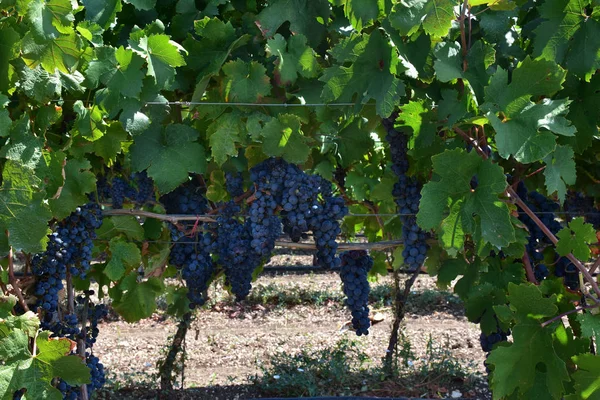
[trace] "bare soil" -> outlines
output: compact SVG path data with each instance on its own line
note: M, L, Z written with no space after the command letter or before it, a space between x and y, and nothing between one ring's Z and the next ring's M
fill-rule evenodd
M347 327L349 312L337 301L324 299L321 305L302 304L289 307L278 305L236 304L222 294L220 288L211 288L209 295L213 297L211 306L198 311L189 331L185 343L187 355L183 385L187 390L164 395L160 398L220 399L251 398L260 396L249 384L248 377L260 373L260 364L268 361L273 354L284 351L293 353L306 348L319 349L332 347L343 337L352 338L360 343L361 349L377 362L385 355L392 323L391 307L384 305L379 311L385 319L372 327L368 336L358 337ZM157 387L156 366L177 326L177 321L158 312L150 319L131 324L120 320L101 323L100 334L94 349L107 371L111 391L100 394L100 398L159 398L158 393L151 390ZM404 331L417 357L424 357L429 339L449 350L465 369L474 374L484 374L484 355L479 346L479 327L467 321L459 301L453 295L435 296L435 280L422 274L415 283L404 325ZM264 274L253 286L276 285L283 293L287 290L302 288L341 293L339 276L334 272L314 274ZM472 384L469 392L461 393L464 398L489 398L485 384ZM308 260L279 255L273 263L293 265L306 264ZM402 389L387 383L388 391L380 389L379 395L402 395ZM453 387L438 387L436 398L450 396ZM391 277L384 277L372 285L373 290L380 286L391 285ZM431 396L431 390L424 390L423 395Z

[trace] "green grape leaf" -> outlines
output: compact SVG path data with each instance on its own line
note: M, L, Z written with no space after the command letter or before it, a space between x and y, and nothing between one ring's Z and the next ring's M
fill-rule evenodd
M600 315L588 313L577 313L577 320L581 326L581 332L582 336L587 338L594 339L594 343L599 343L600 339Z
M336 60L337 65L327 68L319 79L325 83L321 97L326 102L331 102L337 100L343 102L351 102L355 98L356 104L364 104L373 98L376 103L377 114L386 118L392 113L404 91L404 84L395 76L404 70L397 55L395 50L379 31L375 31L369 35L354 35L334 47L331 53ZM346 66L347 62L352 64Z
M126 2L124 3L132 4L136 9L141 10L151 10L155 8L156 4L156 0L123 0Z
M148 175L153 178L156 185L161 193L166 193L171 191L188 179L188 173L204 173L207 165L204 147L195 141L200 133L187 125L175 124L168 125L165 129L158 125L153 124L143 133L135 138L134 144L129 148L134 171L142 171L147 169Z
M299 75L308 78L312 78L316 77L319 70L319 65L317 61L315 53L306 43L306 37L300 34L289 37L287 41L280 34L276 34L273 39L268 40L266 49L268 54L276 57L275 79L282 85L289 85L295 83Z
M189 291L187 287L179 287L171 285L166 288L167 313L168 314L180 318L191 309L189 307L190 303L187 295Z
M501 68L497 69L485 91L485 103L481 106L485 110L496 112L502 111L507 117L512 118L514 114L519 114L526 108L531 108L531 97L550 96L561 89L567 72L559 67L555 62L541 59L533 60L527 56L512 73L512 78L509 84L507 71Z
M14 330L9 332L6 336L0 337L0 356L6 364L10 364L17 360L27 359L31 354L29 350L29 337L23 330Z
M228 113L215 120L207 129L207 135L209 135L209 142L212 155L218 165L222 165L230 156L234 157L238 155L236 144L244 134L244 124L241 122L239 113Z
M385 1L383 0L372 1L356 0L343 0L344 14L356 30L359 31L372 25L385 12Z
M144 239L144 227L142 227L137 219L133 216L119 215L120 216L106 217L104 218L102 226L97 230L97 237L106 241L107 241L119 234L124 234L131 240L135 240L140 241Z
M116 281L120 279L128 270L139 267L141 263L141 253L139 248L133 243L128 242L120 237L115 237L109 241L110 258L104 270L104 274L111 280Z
M206 198L209 200L217 203L218 202L226 200L228 196L225 183L225 173L221 170L213 170L210 175L210 183L207 189L206 194Z
M81 160L69 159L64 167L65 179L60 190L60 195L56 198L50 199L49 203L54 217L60 220L65 218L79 206L83 205L89 201L87 194L96 190L96 181L95 174L90 171L91 165L89 161L85 160Z
M348 167L358 161L362 160L365 154L367 154L374 145L374 141L366 127L362 127L357 119L354 119L351 123L342 128L337 134L339 138L336 140L337 146L337 150L340 160L340 164L344 167Z
M2 294L0 297L0 319L6 320L13 315L12 311L17 302L17 297L11 294L7 295ZM34 331L37 332L37 329ZM39 320L38 323L39 326ZM2 322L5 323L7 322Z
M589 1L563 0L550 0L542 4L539 8L540 16L543 20L534 31L535 35L533 42L533 57L540 57L561 63L565 61L569 71L588 80L591 76L600 66L600 61L597 56L600 50L600 25L596 19L587 15L584 10Z
M576 168L573 149L569 147L559 145L552 154L548 155L544 160L546 167L544 171L545 181L547 192L550 194L557 192L559 202L563 202L565 198L567 189L565 185L573 185L576 181Z
M76 29L79 34L84 38L90 42L93 46L98 47L103 46L103 37L102 35L104 31L101 26L95 23L88 21L82 21L77 25Z
M224 83L225 89L225 101L230 102L242 102L255 103L265 96L269 95L271 88L265 67L261 64L255 61L248 63L241 60L227 62L222 68L225 75Z
M302 34L307 37L310 44L314 47L320 44L326 32L326 28L323 23L329 19L330 9L327 0L274 0L258 14L256 24L264 36L268 38L273 37L278 29L287 21L290 23L289 28L291 32Z
M548 298L544 297L539 287L531 284L522 284L518 285L511 281L508 285L509 294L508 299L510 307L514 312L520 322L528 321L531 319L542 320L545 318L550 317L556 314L558 309L555 303L556 299L555 296Z
M303 134L301 128L301 119L297 116L290 114L282 114L266 123L261 133L263 140L263 150L266 155L273 157L281 157L291 163L300 164L305 162L308 158L310 151L310 147L305 143L306 139Z
M420 209L417 215L417 222L424 229L432 229L441 225L445 219L444 215L452 208L452 204L461 201L460 208L462 215L461 226L463 231L467 233L475 231L474 226L479 225L481 232L481 236L483 240L499 248L505 247L516 240L515 231L511 222L508 208L504 202L500 201L498 195L504 192L507 183L502 168L493 164L488 160L483 160L473 152L468 153L460 149L446 151L432 158L434 173L439 179L428 182L423 188ZM473 175L478 177L478 185L475 191L471 189L470 182ZM451 241L443 244L451 249L454 245ZM448 220L449 227L454 223Z
M78 35L74 32L67 34L63 34L56 39L48 40L38 43L31 32L27 33L22 41L21 47L23 53L22 58L28 67L32 69L40 65L48 72L52 74L56 69L67 74L76 66L82 54L81 48L82 42Z
M123 144L128 138L128 136L120 122L116 121L117 122L111 122L106 128L105 134L99 139L94 141L92 145L94 154L104 159L104 161L108 166L115 162L118 154L122 152Z
M5 27L0 28L0 92L7 92L13 86L11 82L12 81L11 77L13 68L9 61L19 56L19 45L20 35L11 27L3 26ZM0 137L2 130L0 127ZM0 125L1 127L1 120Z
M496 131L496 140L499 154L507 160L511 155L518 161L525 164L530 163L543 159L554 151L556 147L556 138L553 133L569 136L575 135L576 130L564 116L568 111L569 101L565 99L557 100L544 99L541 103L529 105L518 114L514 114L509 120L501 121L494 113L488 112L486 116Z
M32 0L29 4L27 18L31 27L31 31L36 38L40 40L50 40L57 39L63 33L70 33L73 31L72 27L74 19L72 4L71 0Z
M0 149L0 157L17 162L27 168L35 171L42 157L42 150L44 143L43 139L35 136L31 131L31 126L29 117L26 113L21 118L13 124L8 142Z
M151 34L153 35L141 37L137 43L130 41L130 45L134 51L140 55L147 63L148 68L147 75L153 77L159 89L169 89L174 82L176 73L175 68L186 65L184 57L181 52L186 50L175 42L170 40L169 36L164 34Z
M238 36L230 22L226 23L217 18L210 18L206 17L202 19L194 22L195 33L201 38L197 41L190 36L183 42L184 47L189 51L186 60L187 66L198 73L198 82L195 89L193 97L193 101L199 101L204 93L211 77L218 74L222 66L233 51L246 43L249 38L249 34Z
M539 362L544 365L547 372L545 382L548 390L554 398L560 397L565 391L563 382L569 381L569 375L565 363L559 356L553 344L552 329L542 327L539 320L553 316L558 311L554 303L555 298L544 298L538 287L534 285L526 284L517 285L510 282L508 300L511 308L516 313L518 323L512 328L513 343L506 346L500 346L493 350L486 361L494 367L491 384L495 400L511 395L516 389L521 393L525 393L532 388L536 379L536 366Z
M121 0L82 0L82 2L85 7L85 19L98 25L104 29L108 29L113 22L115 22L117 14L122 10Z
M86 74L86 78L91 88L97 88L100 82L106 86L111 92L115 92L127 97L132 97L138 99L142 89L145 73L142 69L144 61L141 57L132 51L126 49L121 46L117 49L110 47L100 47L96 49L96 58L90 62Z
M14 392L23 388L27 390L27 398L38 399L59 400L63 398L61 392L51 385L53 378L60 377L70 385L75 386L90 383L90 371L80 357L75 355L68 355L75 346L74 342L64 338L58 339L54 338L49 339L50 332L44 330L36 337L37 354L32 355L28 347L28 343L22 343L23 334L16 335L12 344L16 346L26 346L17 359L0 366L0 399L12 398Z
M156 298L163 290L163 283L157 278L150 278L143 282L137 282L138 273L135 271L128 275L116 286L109 290L112 298L114 299L113 304L114 309L128 322L134 322L151 316L156 309Z
M104 135L107 125L104 119L105 116L100 107L93 105L89 108L85 107L81 100L77 100L73 105L73 109L78 114L74 126L74 131L79 133L83 137L89 141L94 141L100 138Z
M466 80L473 89L478 99L484 100L484 90L490 80L490 76L487 71L490 66L494 64L495 58L495 51L493 47L485 44L483 41L477 41L469 50L467 54L466 61L468 69L463 72L463 58L461 52L461 48L458 42L442 42L435 47L433 52L436 59L434 62L434 69L439 80L443 82L448 82L460 78Z
M23 63L17 66L17 70L20 80L19 82L22 90L29 98L40 103L44 103L57 96L60 96L62 88L60 81L55 74L50 74L39 66L33 69L31 69Z
M577 130L575 137L558 137L559 143L568 145L572 147L576 153L581 153L591 146L593 138L598 134L598 127L600 119L600 108L596 106L600 101L600 74L595 74L592 78L589 83L572 79L564 91L560 93L567 97L578 99L570 104L567 119L572 121Z
M453 0L406 0L395 4L389 17L392 26L398 30L402 36L409 36L416 32L421 25L426 33L434 37L440 38L447 35L455 18L454 9L459 3Z
M600 399L600 356L589 353L573 356L572 361L577 365L577 369L572 376L574 382L575 394L571 394L565 397L566 400L596 400Z
M569 222L568 226L560 230L556 235L559 239L556 245L556 250L561 256L565 256L571 253L577 258L583 260L588 260L591 254L589 244L597 242L596 231L593 226L593 225L585 223L583 217L578 217Z
M419 147L419 148L431 146L437 135L437 118L431 106L426 105L425 100L419 101L410 101L400 107L401 112L396 121L396 125L401 127L406 125L412 129L415 139L415 147Z
M44 194L40 190L40 180L32 174L31 170L12 161L8 161L4 164L2 178L2 186L0 186L0 235L4 236L6 229L10 233L9 244L19 251L30 253L40 252L44 250L47 239L46 235L50 233L48 222L52 217L49 207L44 201ZM6 249L0 249L1 253Z

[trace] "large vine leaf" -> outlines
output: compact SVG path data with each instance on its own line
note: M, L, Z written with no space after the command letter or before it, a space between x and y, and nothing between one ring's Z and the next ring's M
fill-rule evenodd
M327 0L275 0L270 2L268 7L264 8L257 17L256 24L266 38L274 36L276 32L286 21L290 23L290 31L294 33L300 33L307 37L311 46L316 47L322 40L326 32L326 28L322 21L328 21L330 10Z
M130 151L133 169L137 171L147 170L148 174L154 181L160 192L166 193L171 191L188 179L188 173L204 173L207 165L204 148L196 140L200 133L189 126L180 124L172 124L163 129L160 125L154 124L143 133L135 138L134 144L130 147Z
M85 19L98 25L104 29L107 29L115 21L117 13L121 11L122 7L121 0L81 0L85 7Z
M73 32L61 35L55 39L45 40L38 43L31 32L26 34L22 41L21 46L23 54L22 58L30 68L34 68L40 64L48 73L54 73L56 69L67 74L76 66L82 54L81 48L82 42L78 35Z
M83 160L69 159L64 167L65 179L60 190L60 195L55 199L48 200L54 217L60 220L65 218L79 206L83 205L89 201L87 194L96 190L96 179L94 173L90 172L91 165L89 161Z
M43 139L35 136L31 130L31 125L28 114L24 114L19 120L13 123L9 139L4 146L0 148L0 157L17 162L21 165L32 170L36 169L42 157Z
M23 331L18 330L13 334L0 340L0 352L10 352L13 356L0 366L0 399L10 399L17 390L27 389L27 398L36 399L61 400L63 397L61 392L56 388L52 386L52 380L56 377L60 377L69 384L75 386L90 383L90 371L80 357L75 355L69 355L75 344L66 338L56 339L50 339L48 331L40 332L36 339L37 351L35 355L30 352L28 346L28 338ZM13 350L18 348L22 350L17 353Z
M547 0L539 8L540 16L543 20L534 31L535 35L533 42L533 56L555 61L561 63L565 62L570 72L588 81L592 75L600 66L600 24L597 20L598 16L595 11L591 16L587 14L585 8L589 6L591 2L587 0L582 1L576 0Z
M507 205L498 199L498 195L504 192L507 183L502 168L487 160L483 160L474 152L466 152L460 149L446 151L433 157L433 171L437 178L425 184L422 190L422 197L419 211L417 215L417 222L424 229L441 228L442 231L459 229L466 233L474 233L478 225L483 240L499 248L505 247L516 240L514 227L512 226ZM471 190L470 181L473 176L478 176L478 185L475 190ZM453 240L448 240L443 243L446 248L454 247ZM450 216L443 216L450 211Z
M31 31L36 38L42 40L50 40L57 39L63 33L69 33L73 32L72 25L75 18L73 14L72 2L69 0L34 0L30 2L27 16L32 28Z
M544 160L546 167L544 172L546 187L549 194L556 192L560 203L565 199L567 189L566 185L572 185L576 183L576 168L573 149L569 147L558 145L553 153L547 156Z
M580 260L585 261L589 259L591 252L589 246L591 244L597 242L596 231L593 225L585 223L583 217L578 217L569 222L568 226L560 230L556 235L559 239L556 245L556 250L561 256L565 256L571 253Z
M553 151L556 146L556 139L554 133L566 136L574 136L576 130L564 116L568 113L568 106L570 102L566 99L555 100L545 99L539 103L532 102L531 97L549 96L561 89L566 73L555 62L544 60L533 60L526 58L513 72L511 82L508 84L508 72L500 68L492 77L490 84L485 91L485 97L486 103L482 106L484 110L489 110L486 115L496 132L496 141L500 155L505 158L512 156L521 163L530 163L545 157ZM498 111L502 113L502 119L497 116Z
M551 327L541 327L540 320L554 316L558 310L552 298L544 298L538 287L530 284L515 285L511 282L508 286L508 301L517 318L517 323L512 330L513 338L513 343L506 346L500 346L493 350L486 361L494 367L491 384L494 399L500 399L510 395L517 390L521 393L525 393L532 388L536 379L536 366L539 362L545 366L545 382L547 390L555 398L559 398L565 392L564 383L570 380L565 362L559 357L554 347Z
M271 87L267 76L265 67L261 64L255 61L249 62L250 63L240 60L231 61L224 65L222 69L225 74L224 85L225 101L230 102L242 102L255 103L270 93Z
M418 28L422 25L425 32L430 35L436 37L443 37L447 35L451 27L452 21L456 18L454 12L454 7L458 5L458 2L454 0L402 0L394 5L392 12L389 17L393 27L399 30L401 36L409 36L417 31Z
M156 298L163 290L163 284L158 278L150 278L143 282L137 282L137 270L128 275L116 286L110 289L110 293L114 300L113 305L114 309L128 322L134 322L144 318L149 318L156 309Z
M194 93L193 100L198 101L204 93L211 77L218 74L222 66L233 51L247 42L250 35L237 35L233 27L230 22L225 23L217 18L206 18L194 22L195 33L200 36L200 40L196 40L190 36L182 43L188 52L186 59L187 65L198 73L197 83Z
M142 69L144 61L141 57L132 51L124 48L122 46L117 49L110 47L101 47L96 49L96 58L90 62L86 74L86 78L92 88L97 87L101 81L110 91L115 92L128 97L139 98L143 84L143 79L146 73Z
M0 30L0 92L4 92L6 93L11 86L12 65L8 63L19 55L18 49L18 45L20 37L18 33L11 27L2 27Z
M140 55L146 60L148 68L147 75L153 77L159 89L169 89L174 82L176 73L176 67L180 67L186 65L185 60L181 52L186 52L183 47L170 39L168 35L162 34L151 34L153 35L141 37L137 43L130 41L130 45L134 51Z
M354 28L359 31L372 25L385 11L385 0L368 1L360 0L343 0L344 14L348 19Z
M400 98L404 93L404 84L395 76L405 70L394 49L378 30L369 35L355 35L337 45L331 52L337 64L325 70L320 80L326 83L321 96L324 101L329 102L335 101L348 102L355 100L357 104L363 104L372 99L376 102L377 114L386 118L392 113ZM350 62L350 66L344 66Z
M221 165L226 162L229 156L236 156L238 152L236 145L242 139L244 132L244 124L241 122L239 113L227 113L214 121L207 129L207 135L209 135L209 142L212 155L217 164Z
M128 242L118 236L109 241L110 259L105 268L104 271L108 278L114 281L119 280L126 272L126 271L140 266L141 260L141 253L138 247L133 243Z
M266 49L268 53L277 57L276 64L276 72L275 76L279 83L283 85L294 84L300 75L306 78L315 78L320 69L314 52L306 43L306 36L299 34L291 37L286 41L280 34L276 34L273 39L268 40Z
M577 370L573 375L574 384L576 393L565 397L568 400L596 400L600 399L600 356L589 353L578 355L573 357L573 361L577 366Z
M263 140L263 150L267 156L280 157L291 163L301 164L307 160L310 152L310 148L306 143L306 139L301 130L301 119L297 116L290 114L282 114L266 123L261 133Z
M4 164L2 178L2 186L0 186L0 235L4 236L7 230L9 234L8 244L12 246L18 251L22 251L34 253L43 251L47 240L46 234L50 233L48 227L48 222L52 216L49 208L44 199L44 193L40 189L40 181L28 168L13 161L8 161ZM0 248L0 252L5 253L7 248Z

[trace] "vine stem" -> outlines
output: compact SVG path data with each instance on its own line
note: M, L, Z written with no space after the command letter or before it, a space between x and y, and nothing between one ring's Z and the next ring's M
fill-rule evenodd
M575 308L566 312L560 314L548 320L541 323L541 327L545 327L558 320L562 319L563 317L583 310L596 308L599 306L595 304L594 305L578 306Z
M558 239L517 194L515 190L509 185L505 191L519 208L520 208L524 211L551 241L556 246ZM586 281L591 285L594 292L599 299L600 297L600 288L587 268L576 257L569 253L566 257L575 265L584 276ZM456 126L453 130L469 143L470 143L479 155L484 159L488 159L488 157L478 144L468 134L457 127Z
M181 351L185 337L189 328L192 316L192 312L190 311L183 315L181 319L171 345L164 362L159 368L160 384L161 390L166 391L173 389L172 382L172 372L177 354Z
M12 246L9 246L8 263L8 269L9 281L18 299L21 306L25 311L29 311L29 309L21 291L14 273L13 250ZM5 233L8 241L10 235L8 230L6 230Z
M589 273L592 274L593 274L600 265L600 256L599 256L591 267L590 266Z
M522 256L523 263L525 267L526 275L528 279L531 283L538 284L538 282L535 276L531 263L530 258L527 252L528 251L525 251L523 257Z
M83 359L85 362L86 354L86 342L87 332L86 328L87 324L87 319L89 307L89 296L85 296L84 305L81 318L81 337L77 341L77 349L78 353ZM82 400L88 400L89 398L86 384L82 384L80 388L80 392Z

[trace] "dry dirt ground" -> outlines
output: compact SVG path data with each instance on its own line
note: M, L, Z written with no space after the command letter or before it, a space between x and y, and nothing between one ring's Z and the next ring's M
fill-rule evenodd
M254 285L255 292L263 293L274 288L283 294L293 292L315 293L317 305L304 304L288 306L273 304L235 304L216 287L209 290L212 300L207 307L198 311L186 338L187 356L184 385L190 397L173 396L168 398L228 399L253 397L253 389L248 384L248 377L260 373L260 363L266 363L273 354L284 351L292 353L309 348L313 349L332 348L343 336L357 341L361 349L377 363L385 354L391 329L392 315L389 305L382 301L371 307L378 308L385 319L372 327L368 336L359 337L343 327L349 318L349 313L340 303L341 290L339 276L333 272L314 274L263 274ZM418 358L425 356L428 340L449 351L465 369L476 376L483 373L484 355L479 346L479 328L466 320L459 300L449 293L438 295L434 279L422 274L415 283L403 328L407 338ZM163 352L169 336L175 334L177 321L158 311L153 318L132 324L119 320L101 323L99 337L94 349L107 371L111 388L122 391L115 397L105 392L101 398L124 398L128 391L122 389L134 386L150 389L157 386L156 365ZM391 277L385 277L372 284L372 290L384 292L391 284ZM466 398L488 398L487 390L479 388L461 394ZM288 257L280 257L279 263L299 264L307 260L298 261ZM438 396L443 397L452 393L452 387L439 387ZM154 398L139 393L131 392L129 398ZM334 293L333 299L327 297L328 293ZM431 391L422 394L431 396Z

